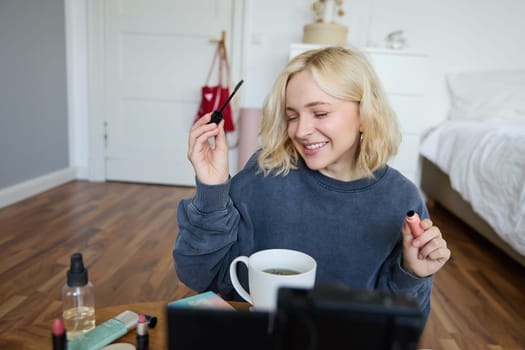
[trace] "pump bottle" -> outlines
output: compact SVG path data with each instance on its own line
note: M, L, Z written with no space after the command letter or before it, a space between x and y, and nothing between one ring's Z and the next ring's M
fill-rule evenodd
M88 279L88 272L83 263L83 258L81 253L76 253L71 256L70 268L67 273L67 281L62 290L63 318L67 334L68 342L82 334L94 328L95 328L95 302L94 289L92 284Z

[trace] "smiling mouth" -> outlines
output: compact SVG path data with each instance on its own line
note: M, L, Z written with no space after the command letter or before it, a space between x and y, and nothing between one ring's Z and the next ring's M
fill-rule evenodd
M315 150L321 148L327 144L329 142L318 142L320 143L316 143L305 145L304 147L308 150Z

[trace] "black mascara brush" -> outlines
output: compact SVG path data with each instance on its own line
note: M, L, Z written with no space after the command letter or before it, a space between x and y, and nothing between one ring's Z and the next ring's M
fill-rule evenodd
M213 111L211 118L211 120L207 123L214 123L218 124L223 118L223 114L222 113L228 104L242 84L244 80L240 80L237 84L234 89L220 109L218 110Z

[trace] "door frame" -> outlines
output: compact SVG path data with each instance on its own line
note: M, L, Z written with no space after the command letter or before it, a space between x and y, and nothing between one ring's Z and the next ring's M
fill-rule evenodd
M104 124L106 120L104 62L105 53L104 22L105 15L104 10L104 0L89 0L87 4L87 68L88 84L87 88L88 130L88 180L93 181L106 181L105 150L105 131ZM244 73L243 64L245 45L246 41L244 27L249 9L247 0L233 0L232 21L232 33L226 35L230 42L232 82L238 80ZM216 33L218 38L220 33Z

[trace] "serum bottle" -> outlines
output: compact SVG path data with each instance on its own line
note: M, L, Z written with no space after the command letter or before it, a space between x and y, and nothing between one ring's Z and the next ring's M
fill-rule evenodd
M95 299L93 286L88 279L88 272L83 263L83 258L81 253L76 253L71 256L70 270L67 273L67 281L62 290L63 316L64 324L67 331L67 339L70 341L90 330L95 328Z

